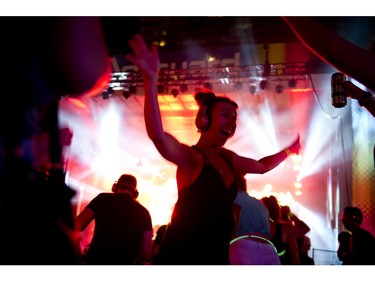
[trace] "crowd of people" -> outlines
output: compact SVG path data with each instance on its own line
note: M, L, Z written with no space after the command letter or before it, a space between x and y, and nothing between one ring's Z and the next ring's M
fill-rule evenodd
M93 236L88 249L81 249L79 253L80 264L87 265L147 265L169 264L212 265L223 264L221 259L228 258L227 265L315 265L315 260L308 254L311 247L311 241L308 235L310 227L291 212L290 207L279 203L278 199L273 195L257 199L248 194L246 180L243 174L236 177L234 184L238 191L233 203L233 222L229 238L225 241L226 245L219 240L214 240L208 246L213 247L207 249L207 241L198 245L193 249L197 253L184 252L180 255L189 254L185 259L179 258L177 263L172 259L162 259L159 255L166 243L171 243L167 239L182 243L178 235L186 237L184 233L175 232L173 228L174 220L159 227L153 240L153 229L151 216L147 209L136 200L138 196L137 181L135 176L128 174L124 174L112 185L112 192L101 193L92 200L75 219L76 230L81 233L94 219L95 225ZM337 250L337 256L342 265L375 265L375 238L371 233L361 227L363 216L361 210L356 207L348 206L343 209L340 218L345 230L338 234L339 246ZM215 257L211 257L209 251L222 254L220 261ZM201 220L201 229L210 222ZM185 218L185 222L189 223L190 212ZM180 245L179 250L189 250ZM204 232L200 237L204 240ZM188 234L194 237L194 232ZM205 255L203 260L201 254ZM211 219L216 215L211 215Z
M160 232L159 238L153 241L152 221L149 211L136 200L138 195L137 180L134 175L124 174L113 184L112 193L99 193L76 218L72 216L70 200L75 194L65 183L61 157L61 144L59 140L57 113L58 100L62 95L79 96L93 96L101 92L110 81L110 60L97 18L63 17L56 19L44 19L39 22L25 22L24 26L37 29L41 33L35 38L31 36L27 42L19 42L12 32L3 36L13 40L19 54L25 54L28 68L22 74L25 81L34 81L36 89L25 83L23 90L30 95L20 107L13 112L14 122L9 125L8 116L1 116L0 146L2 151L0 165L0 180L8 184L1 185L0 196L0 264L105 264L204 265L259 264L288 265L315 264L308 254L311 243L306 235L310 230L309 226L290 211L289 206L281 206L276 197L270 196L259 200L250 196L246 189L246 174L263 174L272 170L292 154L298 154L301 148L299 135L283 149L258 160L247 157L224 147L227 142L236 132L238 107L237 102L208 90L195 93L195 99L199 107L195 120L195 124L200 134L199 140L193 145L183 143L164 130L157 95L157 84L160 64L157 46L153 45L149 48L141 35L137 34L128 42L132 52L124 57L142 72L145 91L144 116L147 134L162 157L176 165L177 171L176 177L178 197L170 221ZM366 250L373 249L374 237L368 232L361 228L362 214L357 208L349 207L344 209L342 220L345 227L351 234L350 241L345 257L345 264L375 264L371 255ZM82 252L77 242L77 234L84 229L95 220L94 236L87 251ZM349 93L371 112L373 96L367 92L363 93L347 83ZM14 97L8 97L0 113L8 112L5 107L17 103ZM42 87L46 94L36 101L29 99ZM34 151L35 142L47 152L48 158L42 158L42 154ZM51 77L49 69L54 69L58 75ZM13 53L13 45L3 53ZM22 236L24 228L29 232Z

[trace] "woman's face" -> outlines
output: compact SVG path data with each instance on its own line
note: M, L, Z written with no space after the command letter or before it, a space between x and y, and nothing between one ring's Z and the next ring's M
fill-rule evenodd
M236 129L237 121L237 109L234 105L229 102L222 101L217 103L212 109L210 120L210 127L208 131L213 138L220 142L225 143L228 139L234 135Z

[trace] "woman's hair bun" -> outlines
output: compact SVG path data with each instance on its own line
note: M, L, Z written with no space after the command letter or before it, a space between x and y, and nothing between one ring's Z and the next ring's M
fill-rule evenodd
M211 101L216 98L216 95L212 92L196 92L194 96L195 99L198 104L198 105L202 106L203 105L207 105Z

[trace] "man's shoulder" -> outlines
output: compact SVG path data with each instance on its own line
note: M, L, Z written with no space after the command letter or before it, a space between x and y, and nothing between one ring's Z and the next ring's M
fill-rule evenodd
M107 192L101 192L103 193L99 193L94 199L98 200L99 199L112 197L114 194L115 193Z
M374 235L372 235L372 233L365 229L361 227L359 229L359 233L363 235L365 235L369 237L373 237L371 238L375 239Z
M135 205L136 207L137 205L137 208L143 212L145 212L149 214L149 212L147 208L138 201L134 201Z
M363 243L369 243L375 247L375 237L367 230L363 228L359 228L357 232L354 236L357 238L354 238L358 241L361 241Z

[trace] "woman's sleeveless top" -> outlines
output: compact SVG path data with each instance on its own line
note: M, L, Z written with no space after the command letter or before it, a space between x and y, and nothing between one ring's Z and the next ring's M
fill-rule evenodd
M209 265L216 265L229 264L229 245L233 228L233 213L232 211L233 203L237 193L235 182L227 189L223 179L215 168L206 160L200 174L194 183L179 192L172 216L171 223L168 229L158 254L154 261L155 264L163 264L198 265L202 264ZM198 150L195 146L192 147Z

